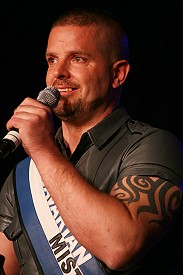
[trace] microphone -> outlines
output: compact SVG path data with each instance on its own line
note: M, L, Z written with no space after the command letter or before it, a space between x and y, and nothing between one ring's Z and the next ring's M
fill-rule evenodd
M21 142L21 139L17 129L12 129L12 130L8 132L4 138L2 140L0 146L0 158L3 159L11 153L18 147ZM57 106L60 96L60 95L59 91L55 88L51 86L49 86L39 92L37 99L38 101L51 108L52 109Z

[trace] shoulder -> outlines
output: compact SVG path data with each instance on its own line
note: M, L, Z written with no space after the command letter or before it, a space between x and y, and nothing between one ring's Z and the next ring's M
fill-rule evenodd
M2 187L0 194L0 207L5 200L9 201L9 204L12 200L12 199L14 196L13 179L14 178L13 173L14 175L14 170L11 171L11 172L5 181L5 182Z
M164 177L172 181L178 182L182 181L183 177L183 145L181 141L172 133L166 130L154 127L150 125L137 121L133 120L129 120L127 124L128 130L128 144L123 164L123 169L126 169L125 174L128 172L133 173L139 174L140 173L144 174L157 176Z
M139 144L141 146L148 146L149 151L151 149L150 146L161 151L163 153L164 151L167 155L170 152L178 153L178 155L183 161L183 144L179 138L169 131L151 126L151 125L138 121L133 120L129 120L127 124L128 129L130 134L134 140L134 142ZM132 141L132 147L134 143Z

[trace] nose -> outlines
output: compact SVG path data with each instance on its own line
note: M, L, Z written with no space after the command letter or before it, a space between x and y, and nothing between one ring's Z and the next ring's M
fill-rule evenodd
M65 78L69 78L70 76L68 64L59 60L55 65L52 72L54 78L61 79Z

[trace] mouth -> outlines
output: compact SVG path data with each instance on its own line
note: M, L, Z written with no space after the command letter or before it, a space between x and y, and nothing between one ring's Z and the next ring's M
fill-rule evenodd
M74 90L73 88L58 88L58 91L61 92L70 92Z
M59 88L57 86L57 89L60 93L61 97L63 94L64 96L68 95L68 96L72 94L73 94L74 91L78 89L76 88L69 87L65 87Z

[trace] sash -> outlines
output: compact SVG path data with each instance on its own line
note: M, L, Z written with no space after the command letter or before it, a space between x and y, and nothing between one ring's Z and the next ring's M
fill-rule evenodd
M16 184L15 189L17 197L20 218L24 231L27 236L32 248L34 258L36 258L37 266L40 267L45 275L55 275L59 274L80 275L102 275L107 274L99 261L82 246L78 242L66 226L56 207L53 200L46 189L42 181L38 171L33 161L28 157L19 163L16 168Z

